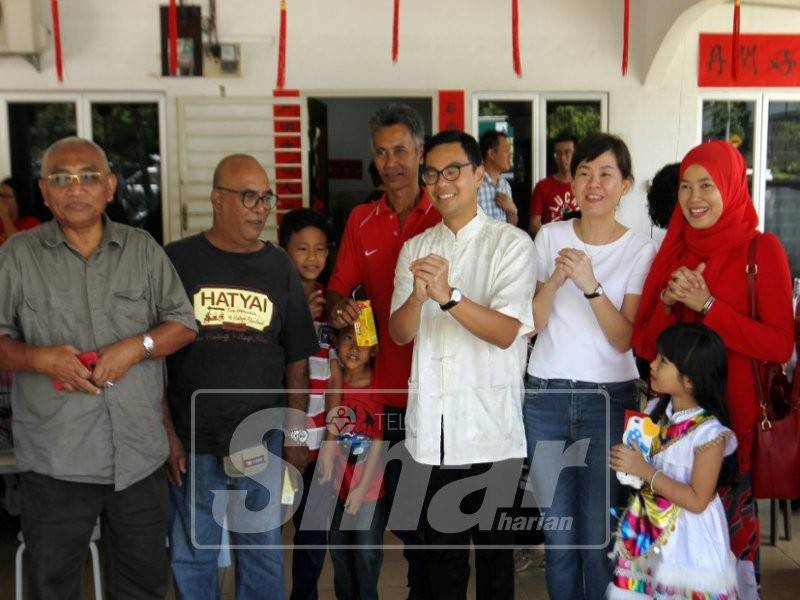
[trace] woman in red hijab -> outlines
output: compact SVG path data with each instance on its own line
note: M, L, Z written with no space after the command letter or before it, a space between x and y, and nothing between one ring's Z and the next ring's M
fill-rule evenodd
M645 283L634 329L633 343L636 354L648 360L655 358L657 336L668 326L677 322L701 322L718 333L725 343L729 363L727 397L733 428L738 439L739 483L732 489L719 489L728 517L732 549L739 560L739 598L757 597L755 567L760 534L750 488L750 467L753 432L761 414L756 395L751 359L785 362L791 357L793 341L792 292L788 258L776 235L757 232L758 218L749 194L745 162L740 152L727 142L713 141L696 146L683 159L680 169L678 204L671 218L666 235ZM747 272L749 242L756 236L756 301L759 317L757 321L749 318Z

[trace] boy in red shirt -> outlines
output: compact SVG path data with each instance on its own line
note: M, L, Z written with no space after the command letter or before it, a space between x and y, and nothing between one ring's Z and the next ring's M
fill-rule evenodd
M328 531L301 527L310 491L315 484L313 476L321 442L324 435L326 414L325 405L326 388L331 377L330 362L336 355L332 347L335 334L333 328L326 322L324 314L324 287L319 281L327 265L329 237L327 223L323 215L306 208L291 211L284 216L279 229L279 243L289 256L298 271L314 323L320 350L309 358L309 398L306 443L309 449L309 463L303 474L303 493L293 516L295 530L292 560L292 589L290 600L303 600L317 597L317 584L324 562Z
M346 423L339 431L337 444L329 440L324 444L319 458L324 481L330 480L335 466L336 481L340 481L338 500L329 538L334 568L334 588L338 598L357 598L367 600L378 599L378 582L383 556L384 504L382 452L382 421L383 405L380 398L372 394L373 382L372 362L378 347L358 347L353 326L348 326L339 331L337 342L337 356L341 372L342 397L340 406L336 409ZM329 429L328 438L334 439Z

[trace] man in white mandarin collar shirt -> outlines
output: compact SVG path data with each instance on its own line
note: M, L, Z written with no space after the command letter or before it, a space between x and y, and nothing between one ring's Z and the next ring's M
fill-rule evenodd
M512 226L488 218L478 206L476 194L485 174L477 141L462 131L445 131L436 135L426 144L422 176L436 209L441 213L444 221L405 243L397 263L389 329L391 337L398 345L414 341L413 361L409 385L406 444L415 461L433 466L426 501L433 509L437 493L449 484L475 490L461 482L513 465L520 465L526 451L521 409L527 335L533 331L532 300L536 278L534 246L526 233ZM429 580L435 598L465 598L468 576L468 547L506 543L500 532L493 530L494 512L488 520L454 533L450 524L438 523L429 510L423 518L423 537L432 548L429 564L436 567ZM513 598L513 567L511 550L477 550L477 598ZM468 495L458 510L481 511L481 494ZM494 493L487 488L485 498Z

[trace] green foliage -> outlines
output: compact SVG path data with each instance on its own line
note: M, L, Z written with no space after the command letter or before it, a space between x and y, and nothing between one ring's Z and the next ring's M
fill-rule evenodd
M547 122L548 137L552 139L563 133L569 133L575 136L580 140L589 134L596 133L601 130L600 121L600 109L598 103L589 104L558 104L553 111L548 111Z

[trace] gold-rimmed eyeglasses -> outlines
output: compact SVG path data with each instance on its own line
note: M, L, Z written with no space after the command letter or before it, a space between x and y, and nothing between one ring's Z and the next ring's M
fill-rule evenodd
M69 173L56 173L49 175L44 178L47 183L54 187L63 188L69 187L73 183L84 186L96 185L101 182L105 174L100 172L87 172L73 174Z

